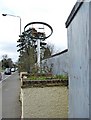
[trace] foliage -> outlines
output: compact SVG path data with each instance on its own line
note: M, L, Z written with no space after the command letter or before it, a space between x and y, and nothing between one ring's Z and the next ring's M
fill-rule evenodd
M47 47L46 49L45 47L44 55L43 59L46 59L50 57L51 55L50 49Z
M30 72L32 68L33 71L35 71L37 70L34 70L34 66L37 61L37 48L36 50L37 46L37 40L34 39L29 36L36 35L32 33L37 33L35 34L39 33L36 29L32 28L28 28L30 29L22 33L22 35L18 36L21 38L19 39L18 39L17 43L18 43L17 47L20 49L16 50L20 53L18 63L18 67L20 72L23 71L25 71ZM47 47L45 47L46 43L40 41L41 51L41 58L40 58L41 60L47 58L51 56L51 49L49 49L53 47L49 47L50 45L48 46L47 44ZM32 32L32 30L36 31L36 32Z
M63 75L57 75L53 77L56 79L68 80L68 75L65 75L61 74Z
M54 49L54 45L52 44L47 44L47 46L44 51L44 55L43 59L47 59L47 58L51 57L52 54Z
M9 59L7 55L3 55L2 58L3 58L1 62L2 62L2 69L8 68L12 68L14 64L11 58L10 57Z
M27 78L30 80L45 80L47 78L43 76L32 76Z
M49 66L47 65L47 61L45 61L43 65L42 63L42 71L44 71L44 73L49 74L47 73L51 74L50 73L52 74L53 63Z
M57 80L55 79L60 80L68 80L68 76L66 75L50 75L52 76L48 75L43 75L45 76L38 74L40 75L36 74L38 75L28 75L28 79L31 80L50 80L48 79Z

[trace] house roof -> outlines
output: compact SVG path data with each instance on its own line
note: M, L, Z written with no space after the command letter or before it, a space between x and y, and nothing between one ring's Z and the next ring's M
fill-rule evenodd
M70 25L71 22L74 18L82 4L83 4L84 0L81 0L81 2L76 2L76 3L73 8L65 24L66 28Z

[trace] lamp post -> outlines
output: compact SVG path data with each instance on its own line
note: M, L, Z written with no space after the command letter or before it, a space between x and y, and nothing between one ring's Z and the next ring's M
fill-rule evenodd
M40 48L40 42L41 42L39 38L37 40L37 62L39 69L40 67L40 51L41 53ZM39 29L43 29L44 31L44 25L43 28L37 28ZM40 36L39 34L38 38Z
M21 34L21 17L19 16L8 14L2 14L2 16L7 16L18 17L20 20L20 36Z

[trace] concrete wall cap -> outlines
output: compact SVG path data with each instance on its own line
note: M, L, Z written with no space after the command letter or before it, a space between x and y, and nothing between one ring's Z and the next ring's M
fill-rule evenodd
M77 1L72 10L65 24L66 28L68 27L73 19L80 8L83 3L84 0L81 0L81 2Z

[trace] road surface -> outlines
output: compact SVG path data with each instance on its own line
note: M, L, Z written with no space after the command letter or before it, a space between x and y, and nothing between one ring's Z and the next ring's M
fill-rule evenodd
M19 100L20 88L20 82L19 77L17 72L11 75L8 75L3 79L1 85L2 83L2 118L20 118L21 116L21 105Z

